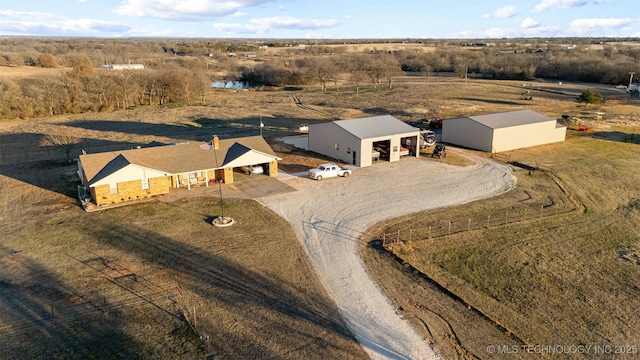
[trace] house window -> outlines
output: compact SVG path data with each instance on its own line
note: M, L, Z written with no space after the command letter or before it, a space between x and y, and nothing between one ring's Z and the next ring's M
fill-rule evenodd
M335 144L335 146L334 144L335 150L339 150L339 144Z
M110 193L113 194L117 194L118 192L118 188L117 183L113 184L110 184Z
M351 153L351 149L350 146L347 150L347 153L350 154Z
M202 173L201 171L197 171L196 170L195 175L197 178L201 178L202 177Z
M145 179L142 179L142 189L147 190L149 189L149 180L147 178L143 178Z

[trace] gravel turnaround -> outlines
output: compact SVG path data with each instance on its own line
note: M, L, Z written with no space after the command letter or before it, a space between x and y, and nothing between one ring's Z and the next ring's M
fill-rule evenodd
M340 310L341 314L359 342L372 359L438 359L439 357L407 320L403 319L369 276L358 252L358 241L368 227L383 220L421 211L461 204L497 195L509 190L515 186L516 180L508 168L485 159L474 157L475 165L461 167L413 158L407 158L393 163L379 162L368 168L355 168L350 178L333 178L317 181L305 178L303 173L296 176L282 174L279 178L297 191L269 196L257 200L287 220L292 226L309 257L321 281Z

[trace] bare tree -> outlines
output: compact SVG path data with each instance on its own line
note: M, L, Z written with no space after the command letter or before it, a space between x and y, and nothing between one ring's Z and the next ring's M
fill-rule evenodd
M56 61L53 55L52 55L48 53L44 53L39 55L38 60L38 65L45 68L54 68L56 65Z
M120 88L120 91L118 105L119 108L126 109L134 105L134 101L131 99L136 91L135 88L135 82L134 77L132 71L136 70L124 70L117 78L117 82Z
M327 83L336 76L337 69L334 65L329 59L325 58L313 58L307 60L308 72L310 76L321 84L321 89L323 93L326 92Z
M20 117L24 118L23 108L22 104L25 100L20 91L20 89L16 83L10 78L0 79L0 118L8 119L12 119Z
M359 90L363 83L365 82L367 75L363 70L359 69L353 69L350 74L350 78L351 82L355 85L355 94L357 95L359 94Z
M402 74L402 68L400 63L395 56L389 53L377 52L363 57L362 57L360 62L363 64L361 68L368 76L372 81L374 88L381 84L382 79L386 79L389 87L391 89L394 78Z
M343 64L344 69L349 73L349 79L355 86L355 94L358 95L360 87L364 84L367 77L366 66L366 55L359 54L355 54L348 59L351 61L345 61Z
M89 57L85 55L78 55L70 58L70 64L72 68L72 73L75 75L81 75L85 76L93 74L93 66L91 61Z
M384 76L384 66L376 59L367 58L363 65L363 70L371 80L373 84L374 89L377 89L378 85L380 84L381 80Z
M68 162L72 162L71 153L77 146L80 143L81 139L77 137L71 135L63 134L48 134L40 141L40 146L47 146L56 147L61 149L65 152L66 156Z
M399 61L393 56L389 55L385 55L380 59L382 70L382 74L387 81L389 90L391 89L393 80L397 77L403 74Z
M199 97L200 101L200 105L206 105L206 97L209 92L211 88L211 80L208 75L204 72L197 72L193 74L193 85L195 90Z

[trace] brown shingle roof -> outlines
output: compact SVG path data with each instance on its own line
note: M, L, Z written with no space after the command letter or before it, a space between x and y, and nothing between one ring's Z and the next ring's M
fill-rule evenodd
M116 158L122 157L125 162L164 172L168 174L174 174L220 168L238 156L238 149L246 148L248 152L254 150L279 159L261 135L231 139L220 139L219 144L219 150L201 150L202 142L194 142L144 148L80 155L79 159L88 181L92 181L95 176L108 170L107 166ZM233 151L227 156L228 150L233 147ZM233 146L237 143L245 147Z

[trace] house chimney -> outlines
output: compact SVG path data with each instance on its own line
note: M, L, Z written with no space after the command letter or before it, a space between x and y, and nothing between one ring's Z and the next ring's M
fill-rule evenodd
M214 135L212 142L212 146L214 150L218 150L219 148L219 139L217 135L215 137Z

